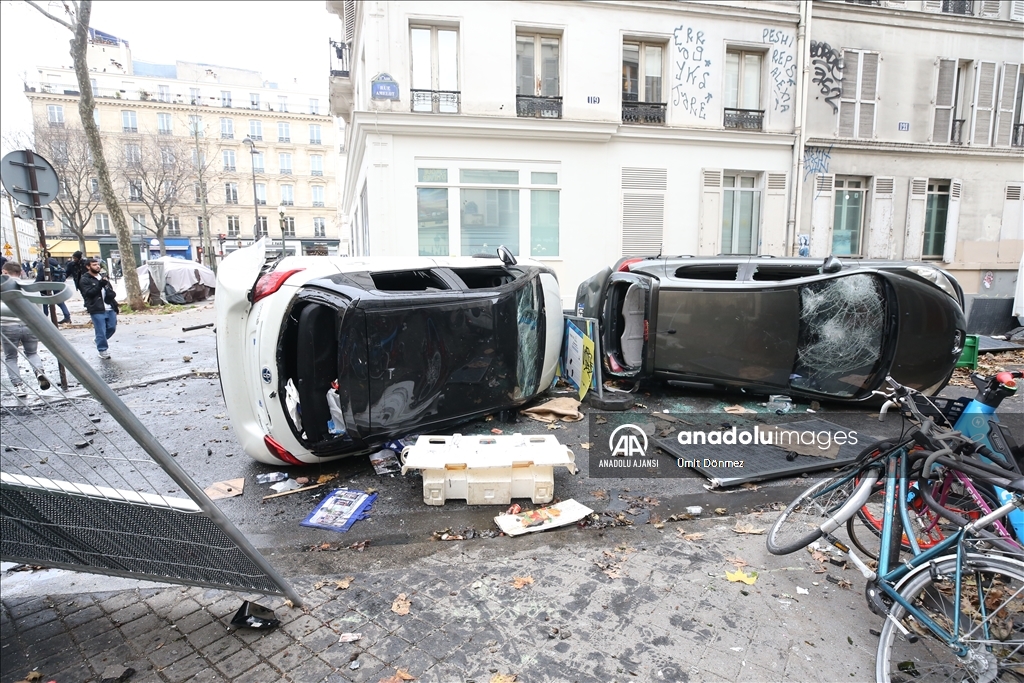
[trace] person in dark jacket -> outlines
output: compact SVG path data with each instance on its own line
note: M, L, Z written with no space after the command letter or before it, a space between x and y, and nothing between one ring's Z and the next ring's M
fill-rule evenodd
M86 270L80 281L80 288L83 298L85 307L91 318L94 327L96 348L101 359L109 359L108 340L116 331L118 306L113 288L106 276L101 274L101 265L99 259L91 257L86 260Z
M85 272L85 261L83 261L83 255L81 251L76 251L72 256L72 260L65 264L66 278L73 280L76 290L80 289L80 281Z
M47 261L50 271L50 280L56 282L63 282L66 277L66 272L55 257L49 257ZM61 302L58 306L60 307L62 314L62 319L58 321L58 324L68 324L72 322L70 312L65 303ZM44 281L45 275L45 266L40 262L35 280L37 282ZM43 309L44 315L49 316L49 307L44 304ZM49 290L45 293L51 293L55 290Z

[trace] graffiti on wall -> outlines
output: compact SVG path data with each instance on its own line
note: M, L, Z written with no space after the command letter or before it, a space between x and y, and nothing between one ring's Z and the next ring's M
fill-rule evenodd
M792 104L792 89L796 84L795 78L797 66L795 57L793 53L794 37L790 34L780 30L769 28L764 28L762 34L762 42L773 46L770 53L770 73L773 91L773 106L775 111L783 113L789 110Z
M840 97L843 77L843 63L840 52L824 42L812 41L810 43L810 58L815 71L811 82L818 86L825 100L832 108L835 114L838 110L836 102Z
M673 107L680 107L692 116L706 121L706 109L713 96L708 90L711 60L705 53L705 32L691 27L680 25L673 32L674 38L675 54L672 61L674 66Z
M813 173L829 173L830 161L832 146L828 148L814 147L805 147L803 163L805 175L804 180L806 181Z

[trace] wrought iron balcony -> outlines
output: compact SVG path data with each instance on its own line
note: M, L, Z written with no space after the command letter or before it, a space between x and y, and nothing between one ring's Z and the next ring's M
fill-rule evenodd
M323 176L323 171L321 170L311 170L310 174L313 176Z
M158 129L158 134L161 135L172 135L173 131L170 129Z
M950 144L958 145L962 145L964 140L962 140L964 125L967 119L954 119L951 133Z
M263 139L261 134L254 134L250 133L249 138L255 141L262 141Z
M1014 124L1013 129L1011 145L1015 147L1024 147L1024 122L1019 124Z
M973 16L973 0L943 0L942 5L942 12L969 16Z
M278 140L280 144L281 143L290 143L290 137L286 136L279 136Z
M314 207L324 207L325 205L326 204L322 201L313 201L312 203Z
M310 138L309 143L311 145L320 145L322 144L321 139L322 138Z
M350 53L349 46L345 43L331 39L330 42L330 75L333 77L348 77L350 73Z
M728 129L758 130L762 130L763 124L764 110L724 108L724 127Z
M233 165L224 165L223 171L235 172L236 170L236 166L232 164Z
M221 139L230 140L234 139L234 134L229 132L222 132L221 135Z
M135 126L123 126L123 132L126 133L133 133L133 134L138 132L138 128Z
M56 128L63 128L66 126L65 125L64 121L55 121L51 120L50 122L49 120L49 127Z
M630 101L622 101L622 119L623 123L639 124L664 124L666 111L667 107L667 103L657 103Z
M547 118L560 119L562 116L562 97L545 97L539 96L517 95L516 97L517 117L524 117Z
M411 101L411 111L416 112L451 113L459 113L460 107L461 91L420 90L410 89Z

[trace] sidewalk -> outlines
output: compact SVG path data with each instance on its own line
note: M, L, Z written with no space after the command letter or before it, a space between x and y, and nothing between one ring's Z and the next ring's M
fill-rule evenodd
M806 551L780 559L766 553L763 535L738 534L731 529L734 519L726 517L668 524L662 529L559 530L520 538L483 539L439 544L436 554L414 567L345 572L319 577L290 577L305 601L303 608L290 608L279 598L174 586L79 594L68 581L66 593L34 596L20 590L6 574L1 622L2 683L15 682L37 667L44 681L96 681L133 669L132 683L195 681L381 681L400 669L422 681L492 681L500 673L519 681L863 681L872 679L878 620L867 610L856 571L826 563L824 574ZM228 627L232 616L246 597L274 609L282 625L268 632ZM725 574L736 569L737 559L759 574L754 585L727 581ZM391 607L401 592L411 602L408 614L400 617ZM386 562L388 548L367 547L367 562L378 554ZM340 550L333 557L340 570L352 551ZM362 633L357 642L338 643L341 633ZM347 590L338 590L334 581L353 576ZM518 590L512 585L516 576L533 579ZM683 540L680 532L704 535ZM850 589L827 579L852 582Z

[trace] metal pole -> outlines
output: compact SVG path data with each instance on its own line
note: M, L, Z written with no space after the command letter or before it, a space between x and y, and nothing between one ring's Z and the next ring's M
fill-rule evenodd
M2 281L3 301L18 316L55 356L65 359L72 372L89 393L104 405L108 412L125 430L222 530L239 547L241 551L275 582L295 605L301 605L300 597L260 553L177 463L163 446L149 431L54 326L46 324L46 319L25 297L14 278L4 277Z
M14 242L15 257L20 265L22 261L18 236L18 231L16 221L16 216L14 212L13 199L11 194L4 192L7 197L11 219L12 235Z

